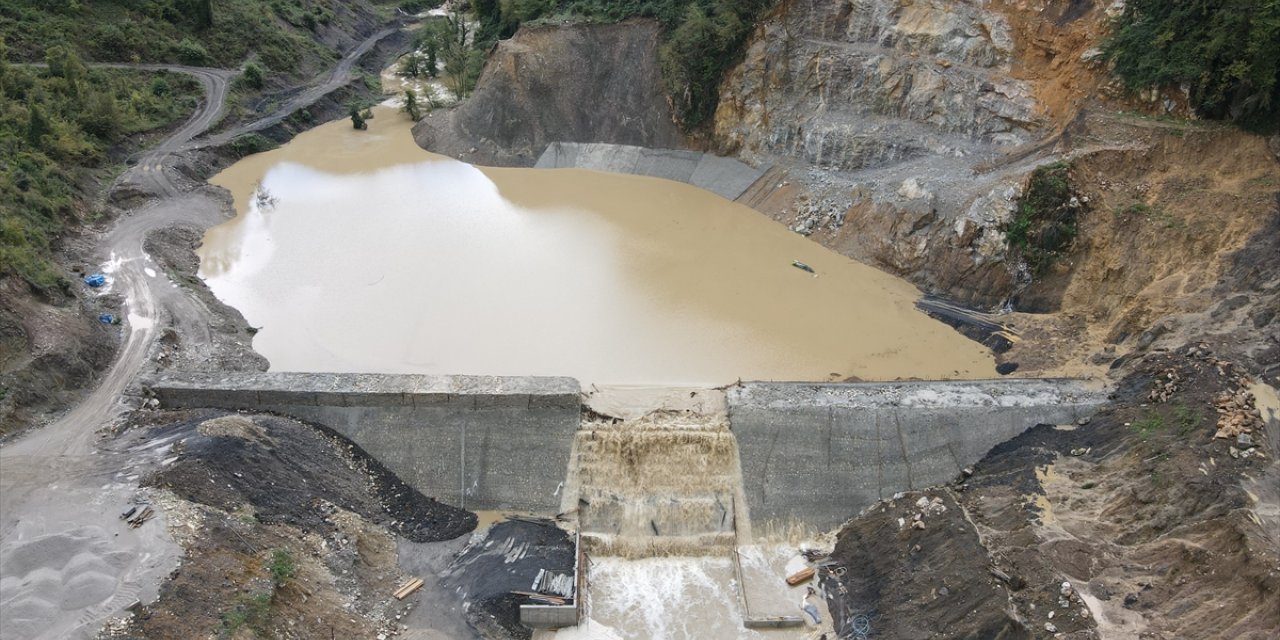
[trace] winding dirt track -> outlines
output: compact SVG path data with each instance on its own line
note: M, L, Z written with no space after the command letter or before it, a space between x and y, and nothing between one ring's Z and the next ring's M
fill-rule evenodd
M99 65L103 67L169 71L191 75L201 83L207 97L182 127L142 157L120 180L156 196L148 204L120 218L99 244L110 279L110 291L124 296L128 313L124 338L117 357L97 388L59 420L0 449L0 609L0 638L90 638L105 619L138 599L154 598L160 581L176 561L181 550L168 538L164 513L154 523L132 530L117 519L137 490L130 456L95 451L96 432L123 413L122 394L144 366L160 325L173 326L189 345L209 344L208 312L197 298L170 282L144 252L144 240L152 231L183 222L208 226L222 220L224 204L201 190L185 189L173 165L175 152L225 143L239 134L268 128L347 83L358 60L397 28L378 32L349 52L321 82L304 90L269 116L205 140L195 140L217 121L223 110L229 82L239 71L168 65Z

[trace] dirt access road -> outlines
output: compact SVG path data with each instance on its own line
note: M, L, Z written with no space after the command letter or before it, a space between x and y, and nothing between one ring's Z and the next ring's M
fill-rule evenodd
M168 538L163 511L154 522L133 530L117 518L138 495L136 469L141 459L166 455L168 443L151 449L147 454L96 451L96 432L124 412L123 393L143 367L161 326L172 326L190 345L209 341L209 314L198 299L170 281L144 251L144 241L151 232L176 224L209 226L225 219L226 200L202 184L194 184L175 169L176 152L220 144L246 132L263 130L346 84L357 61L396 29L386 29L371 36L351 52L319 83L304 90L271 115L204 141L194 139L216 122L223 109L229 82L238 71L163 65L103 65L187 73L201 82L207 97L188 121L123 175L120 182L152 197L145 205L120 218L98 244L110 282L108 291L123 296L127 310L124 339L117 357L96 390L57 421L0 449L0 609L0 638L91 638L105 619L138 600L154 599L160 581L174 566L182 550Z

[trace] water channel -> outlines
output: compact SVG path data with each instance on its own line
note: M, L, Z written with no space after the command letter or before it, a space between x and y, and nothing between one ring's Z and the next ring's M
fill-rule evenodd
M277 150L245 158L211 180L233 192L238 216L206 233L199 273L222 300L240 310L259 331L253 345L278 371L302 371L574 376L585 384L718 385L741 379L801 380L989 377L995 364L985 350L913 308L920 292L906 282L831 252L744 206L680 182L571 169L486 169L429 153L413 143L408 118L390 107L379 107L367 131L357 131L345 120L322 125ZM811 265L816 276L792 266L793 260Z

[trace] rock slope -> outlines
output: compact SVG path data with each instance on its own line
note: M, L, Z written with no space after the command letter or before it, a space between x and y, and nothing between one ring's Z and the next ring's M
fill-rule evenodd
M551 142L600 142L662 148L681 147L681 138L662 88L658 50L659 26L651 21L630 21L611 25L578 25L521 29L514 38L500 42L490 56L473 95L455 110L433 113L413 128L416 141L428 150L483 165L506 166L532 166Z

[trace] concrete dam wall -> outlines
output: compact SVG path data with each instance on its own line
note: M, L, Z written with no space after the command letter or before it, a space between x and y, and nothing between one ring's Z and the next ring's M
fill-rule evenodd
M517 510L555 514L560 506L559 492L580 418L580 386L571 378L279 373L237 374L185 374L163 377L147 384L165 408L215 408L277 412L328 426L359 445L413 487L448 504L476 510Z
M736 160L696 151L649 148L615 144L554 142L549 145L537 161L535 168L580 168L607 172L656 177L685 183L710 191L730 200L737 200L766 173L768 167L757 169Z
M822 529L835 528L870 504L899 492L946 483L983 457L993 447L1039 424L1069 424L1094 412L1105 400L1106 393L1080 380L1014 380L827 384L795 383L747 383L728 390L730 425L737 439L746 496L753 524L770 521L797 522Z
M1105 399L1105 392L1078 380L1015 380L830 384L810 383L745 383L728 390L729 435L736 443L748 516L753 523L794 522L821 529L836 527L874 502L905 490L926 488L951 480L995 446L1038 424L1067 424L1092 413ZM447 503L472 509L522 510L550 515L561 511L565 478L583 473L570 467L575 436L582 427L580 384L571 378L274 373L238 374L172 374L147 384L166 408L216 408L275 412L326 425L352 440L415 488ZM698 483L708 462L681 464L686 483Z

